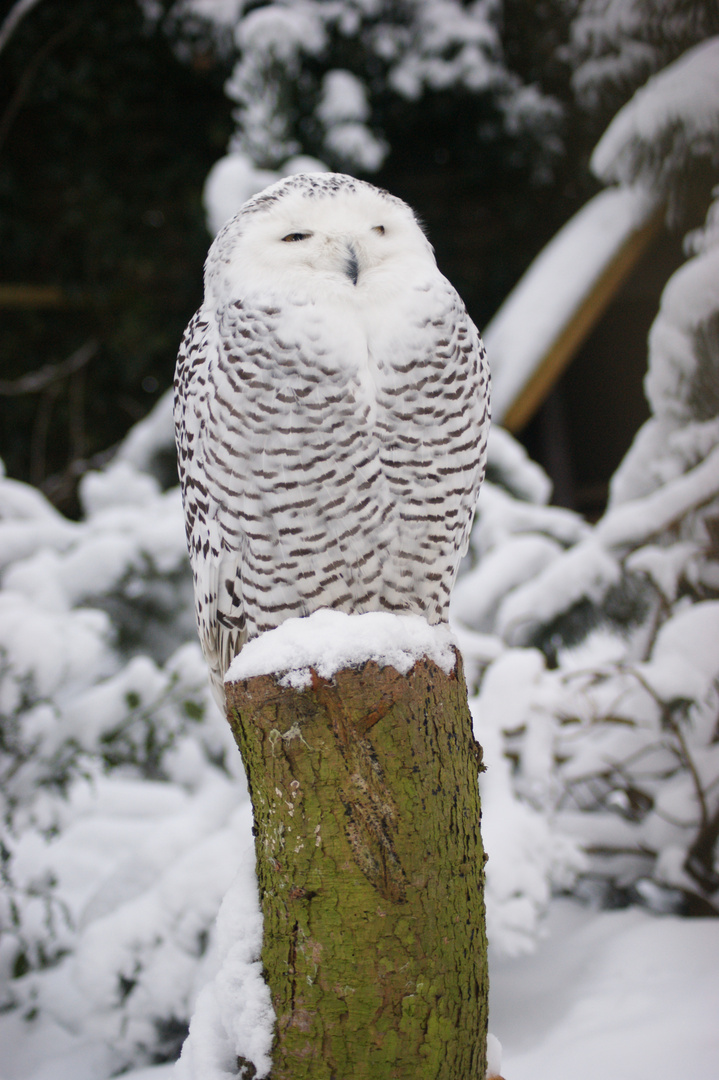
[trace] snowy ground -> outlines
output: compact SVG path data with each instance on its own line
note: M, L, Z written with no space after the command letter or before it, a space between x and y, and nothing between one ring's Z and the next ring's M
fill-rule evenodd
M556 900L551 907L546 936L534 954L492 963L490 1028L503 1044L503 1076L509 1080L675 1080L680 1076L697 1080L717 1080L719 1064L719 921L656 916L636 908L613 912L596 912L571 900ZM29 1030L11 1014L0 1020L0 1077L4 1080L107 1080L107 1074L92 1064L96 1053L91 1045L77 1042L70 1032L49 1025ZM170 1080L172 1064L125 1074L125 1080Z
M497 961L491 971L490 1028L503 1044L503 1075L508 1080L674 1080L680 1076L697 1080L715 1080L719 1073L719 923L712 919L682 919L672 916L654 916L636 908L613 912L593 912L571 900L554 901L548 923L548 935L533 955Z

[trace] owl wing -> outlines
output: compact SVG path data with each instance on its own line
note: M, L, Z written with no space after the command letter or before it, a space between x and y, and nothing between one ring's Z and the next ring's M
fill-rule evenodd
M310 311L300 302L285 301L283 307L234 302L218 310L201 310L189 326L178 357L176 426L188 544L195 580L196 617L202 646L221 700L223 674L246 640L294 616L306 615L322 606L348 611L375 609L390 539L391 499L378 455L371 417L375 406L372 386L366 376L366 344L361 327L342 311Z
M433 349L435 356L442 358L446 364L441 393L438 399L446 410L448 435L447 450L448 465L447 482L447 499L457 510L455 541L455 560L451 575L450 588L454 583L460 561L467 552L481 484L485 474L491 415L491 381L486 352L480 333L468 313L463 301L449 281L444 279L444 298L440 302L440 315L431 323L435 334Z
M187 541L194 580L195 612L201 647L209 668L214 696L224 711L223 677L232 659L239 651L246 637L241 587L241 567L243 535L240 530L231 549L217 498L217 469L208 471L208 456L213 436L221 436L211 411L212 369L216 367L221 346L214 313L200 309L189 324L179 350L175 380L175 423L179 474L183 500Z
M411 291L396 315L396 329L385 338L378 352L379 381L378 400L378 429L381 439L380 457L397 510L397 537L392 565L400 568L419 595L423 611L431 622L446 620L450 593L462 555L466 553L480 484L484 474L489 423L489 374L482 340L454 287L438 272Z

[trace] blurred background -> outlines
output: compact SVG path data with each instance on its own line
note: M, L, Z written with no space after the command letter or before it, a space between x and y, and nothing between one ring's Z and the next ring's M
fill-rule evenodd
M440 267L458 289L487 343L494 387L488 466L470 542L453 592L450 621L463 657L475 730L488 769L480 778L487 863L485 895L492 973L491 1026L507 1049L505 1075L519 1080L620 1075L715 1080L719 879L719 3L707 0L16 0L0 7L0 944L0 1070L5 1080L103 1080L135 1069L134 1080L165 1079L185 1044L185 1080L224 1080L249 1065L263 988L256 961L261 946L249 794L228 725L211 699L197 639L173 440L171 384L180 336L202 298L203 262L213 234L255 191L295 171L341 170L379 184L412 204L425 224Z
M230 150L266 180L301 155L375 182L410 202L425 223L441 268L460 291L476 324L483 329L539 251L602 184L589 170L589 155L617 109L649 75L717 28L715 4L630 4L620 18L615 5L546 0L481 0L473 3L401 2L272 5L234 0L44 0L8 5L0 56L1 450L9 474L39 486L64 513L78 514L77 480L89 466L98 464L170 385L179 338L201 298L203 261L210 239L203 189L211 167ZM712 180L705 158L684 171L685 190L668 229L663 226L612 292L600 326L589 327L572 352L572 360L514 429L554 479L554 501L596 515L605 505L608 481L648 412L640 386L646 365L646 337L664 283L682 260L681 237L703 220ZM236 202L252 192L245 175Z

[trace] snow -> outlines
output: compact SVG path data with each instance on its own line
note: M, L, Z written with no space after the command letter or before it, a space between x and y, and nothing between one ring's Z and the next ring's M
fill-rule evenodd
M368 119L370 112L365 85L349 71L335 69L327 72L323 78L320 101L315 113L326 127L339 122L356 121L362 123Z
M535 259L483 332L483 337L492 366L492 408L494 420L501 425L511 407L609 265L633 234L644 226L656 210L657 200L639 188L612 188L600 193L587 203L557 234Z
M680 581L688 572L691 564L701 553L700 545L692 541L677 543L668 548L652 544L648 544L631 554L627 559L625 564L630 573L644 574L655 586L668 603L673 603L678 597Z
M380 168L390 149L386 142L374 136L365 125L354 122L344 122L332 125L326 134L324 144L327 152L344 161L347 168L368 172L373 172Z
M683 475L666 483L660 488L652 493L628 502L624 502L610 509L597 527L596 534L602 544L608 548L636 547L669 528L692 510L709 502L719 494L719 445L701 463Z
M216 162L211 169L206 180L203 195L208 228L213 237L227 221L234 215L248 199L266 187L287 176L302 172L327 172L327 166L316 159L303 155L290 157L279 170L258 169L247 155L238 151L230 153Z
M719 639L719 601L705 601L678 613L661 627L653 649L650 663L639 665L639 671L659 699L666 702L683 699L714 703L715 695L711 693L719 674L719 660L717 656L717 643ZM693 719L694 738L708 744L712 742L714 731L711 709L707 710L702 724L702 710L696 709ZM716 775L717 765L706 752L703 756L703 764Z
M194 13L200 17L210 20L220 26L231 26L235 24L246 4L246 0L183 0L183 6L186 11Z
M490 1029L501 1046L501 1074L511 1080L553 1080L580 1076L584 1080L634 1080L638 1077L667 1080L686 1075L695 1080L715 1080L719 1055L716 1016L719 999L715 974L719 968L719 924L716 920L653 915L636 908L612 912L598 912L569 899L552 901L544 935L534 954L490 959ZM109 1064L97 1048L50 1022L33 1026L30 1038L15 1014L0 1017L1 1068L3 1080L110 1080ZM123 1073L125 1080L168 1080L183 1077L183 1066L168 1064ZM202 1080L217 1080L216 1064L212 1062Z
M195 794L168 783L101 778L75 789L75 796L65 810L65 829L34 851L21 844L18 854L19 870L46 867L56 877L77 935L72 955L61 967L49 970L30 996L41 1007L40 1031L52 1031L55 1024L84 1034L65 1055L55 1036L54 1061L58 1076L72 1075L81 1041L93 1064L88 1079L109 1075L112 1063L134 1047L154 1042L154 1017L183 1016L192 997L213 970L210 952L203 961L199 944L211 929L221 900L236 873L239 852L252 850L251 812L246 791L226 779L210 783L204 782ZM30 1066L34 1053L36 1028L31 1024L16 1050L18 1078L34 1074ZM117 977L127 978L130 991L124 1011L117 1010ZM256 903L252 871L249 898Z
M84 517L61 536L46 527L59 516L40 499L10 482L2 531L24 524L35 538L32 556L15 555L5 570L0 644L11 661L2 685L4 703L18 719L4 791L13 827L9 837L11 899L23 909L17 935L0 942L0 969L12 964L20 942L32 969L4 984L16 1007L0 1018L3 1080L106 1080L118 1070L142 1065L137 1080L168 1080L169 1066L148 1067L157 1051L176 1057L187 1019L193 1022L176 1075L183 1080L229 1080L239 1055L266 1074L273 1016L259 967L260 933L249 800L229 728L211 706L199 647L177 642L166 658L117 650L107 613L77 606L127 594L127 576L148 593L150 580L167 583L175 599L168 618L174 626L192 602L172 584L185 560L177 490L165 492L132 461L147 467L167 438L167 415L159 408L129 454L83 484ZM494 466L524 498L487 484L468 559L456 589L457 633L379 612L355 617L327 611L291 622L247 645L232 678L272 671L304 686L311 667L328 679L337 668L372 658L405 671L426 652L451 670L455 639L463 650L476 732L488 767L481 777L488 927L492 953L492 1029L504 1045L504 1076L548 1080L558 1075L594 1076L595 1060L670 1080L663 1066L687 1051L697 1080L709 1080L704 953L685 955L686 923L673 916L595 913L551 900L599 862L582 845L624 848L643 866L635 891L657 910L674 909L683 889L697 890L683 866L700 814L686 755L709 793L719 777L719 752L712 741L717 711L717 602L678 603L640 662L631 661L627 637L601 626L575 650L561 649L554 671L537 649L513 647L497 633L501 620L552 568L554 577L525 609L533 618L553 595L566 604L570 586L593 566L586 550L603 553L610 578L620 565L614 548L645 534L646 499L624 504L593 530L572 513L545 505L548 484L505 433ZM695 556L696 540L676 550L655 543L636 552L670 591ZM677 1010L670 982L653 977L654 952L670 949L675 979L696 1015L689 1052L671 1021ZM663 721L665 703L678 696L691 698L682 744ZM709 459L666 487L674 507L674 483L691 486L714 467ZM707 922L700 938L710 952L716 923ZM622 955L631 956L631 972L615 977ZM58 776L66 787L64 796L47 783ZM37 960L41 948L54 964L44 969ZM616 1023L625 1011L637 1032ZM660 505L668 493L660 489L649 503ZM569 558L576 560L576 579L565 570ZM181 633L193 640L191 620Z
M653 413L670 412L684 422L693 418L689 407L692 382L698 367L695 343L698 329L708 327L716 313L719 302L716 283L719 278L719 247L714 247L690 260L673 275L663 292L659 314L652 327L649 340L650 367L645 386Z
M178 530L182 523L182 511L177 489L161 495L153 478L136 474L137 482L127 482L125 466L117 465L111 478L93 483L92 474L87 475L80 496L87 495L88 527L81 532L76 529L72 545L62 536L59 552L44 546L26 558L19 559L6 571L3 582L5 588L39 599L44 607L65 610L115 587L128 589L133 573L140 580L151 566L163 574L185 569L185 539ZM105 501L114 497L108 491L115 491L117 501L111 504Z
M453 617L461 621L465 625L483 631L491 631L497 623L498 613L509 593L516 588L530 581L555 560L563 549L554 539L538 534L509 536L502 544L489 551L476 567L465 576L460 587L452 597L450 609Z
M578 98L587 109L598 113L607 101L623 100L650 76L690 44L704 39L717 28L711 4L685 3L681 0L663 0L649 4L644 0L580 0L570 28L571 45L562 53L575 66L571 80Z
M708 207L705 223L685 236L684 245L688 254L702 254L719 245L719 186L712 191L713 200Z
M390 70L388 81L392 89L410 100L417 100L425 88L442 89L460 84L478 92L507 82L506 72L500 63L501 48L496 26L492 25L491 17L482 4L467 8L452 0L433 0L415 6L413 35L395 35L400 57Z
M539 511L543 511L549 526L562 519L549 516L552 509L521 504L508 513L500 512L501 527L506 529L513 511L521 523L520 513L526 515L526 529L515 526L514 532L530 534L523 536L500 536L493 523L495 501L501 506L508 495L485 486L481 513L472 538L483 557L478 567L459 581L452 602L452 613L467 625L483 631L493 629L509 643L516 644L531 640L534 631L584 599L600 604L609 589L619 583L622 573L621 558L655 539L719 495L719 447L715 448L700 464L648 494L627 502L616 501L592 531L582 536L567 550L541 534ZM696 544L674 551L675 575L683 572L690 557L697 552ZM636 569L646 564L646 552L642 551L642 558L634 562Z
M241 855L238 874L222 902L217 919L217 949L219 968L213 980L202 989L196 1003L188 1037L174 1073L176 1080L226 1080L237 1075L238 1055L252 1062L259 1078L265 1077L270 1069L274 1018L269 989L263 978L261 961L262 921L255 881L255 853L248 827ZM251 812L247 824L251 826Z
M488 1033L487 1038L487 1080L500 1077L501 1070L502 1052L501 1042L492 1033Z
M471 545L481 556L512 535L531 533L543 534L553 538L564 548L576 543L589 534L590 530L580 515L560 507L539 505L513 498L502 488L490 482L485 482L482 488L482 502L479 508L479 515L473 528Z
M712 681L719 673L719 663L716 646L719 641L719 601L709 601L693 606L678 614L661 628L653 651L654 660L661 664L667 662L670 657L684 658L701 671Z
M534 577L511 592L502 603L497 616L497 628L502 636L513 644L530 640L537 628L550 622L561 613L585 598L598 602L602 600L608 588L620 580L620 569L617 562L594 537L590 537L548 564Z
M419 102L423 95L460 89L495 101L498 123L485 124L478 133L483 140L492 140L501 128L518 141L529 132L546 153L538 152L535 174L547 173L546 157L551 163L562 146L558 134L563 108L536 84L528 86L506 66L500 34L501 12L494 0L478 0L470 5L456 0L429 0L396 5L368 0L279 0L261 5L237 5L233 31L238 57L224 93L236 104L229 154L243 154L251 170L279 170L293 156L311 151L342 172L372 172L381 166L390 150L380 130L388 96ZM231 22L231 0L193 0L222 33ZM237 169L237 186L250 187L253 181ZM221 214L209 213L213 231L219 226ZM353 71L334 65L348 62L349 56Z
M297 689L370 659L405 672L425 654L449 672L462 649L474 726L488 769L480 778L492 981L491 1026L505 1050L492 1043L490 1068L511 1080L601 1076L673 1078L680 1069L701 1080L716 1076L715 994L708 978L717 961L717 922L672 916L688 901L717 902L709 865L704 888L686 857L718 792L719 624L714 526L719 487L719 421L707 386L717 305L716 211L709 210L706 228L691 241L696 255L668 283L650 341L649 395L653 413L615 479L609 512L594 528L570 511L549 506L550 482L507 433L495 426L490 442L489 475L452 602L453 633L415 618L319 611L250 642L230 670L232 680L271 672ZM9 716L0 757L2 812L7 823L0 968L7 1011L0 1018L2 1080L105 1080L120 1072L139 1080L231 1080L243 1058L263 1077L269 1071L273 1016L260 965L261 933L249 797L230 729L212 705L195 633L178 490L163 491L160 459L173 451L170 392L122 443L108 467L82 480L82 520L68 523L33 489L0 476L0 701ZM586 206L540 257L485 334L494 368L496 410L501 416L623 243L653 214L657 198L633 188L607 191ZM264 171L238 141L208 179L205 204L216 228L251 194L288 172L326 167L301 157L284 128L258 74L267 55L283 57L290 77L302 70L300 53L320 50L332 18L359 25L356 9L310 4L253 8L240 30L260 48L233 77L256 133L275 148ZM480 10L443 2L420 10L424 38L414 47L393 27L382 48L410 94L450 82L495 79L492 37ZM367 87L348 72L334 69L317 88L326 145L344 156L367 152ZM610 914L552 898L566 889L607 904L622 896L646 907ZM662 82L653 82L654 112L640 113L644 131L674 109ZM611 616L607 597L617 594L626 614ZM529 108L542 112L543 100L523 95Z
M660 310L651 328L649 338L649 364L645 387L653 415L639 431L631 448L612 479L610 507L651 492L705 461L719 442L719 421L707 390L712 384L712 358L706 342L710 341L719 306L719 247L711 247L686 263L669 279L662 295Z
M705 156L716 162L719 151L719 37L714 37L694 47L650 79L617 114L594 151L590 164L596 175L606 182L618 181L624 184L643 183L649 188L658 183L662 186L670 174L683 166L689 156Z
M53 522L60 523L69 528L69 524L39 490L21 482L12 479L6 476L4 462L0 461L0 520L4 522L8 520L22 520L33 521L42 520L46 523Z
M109 673L113 665L109 650L110 624L105 613L89 610L53 611L30 602L21 594L8 590L0 593L0 649L9 670L3 682L1 702L3 709L13 709L26 690L27 683L32 682L40 698L54 698L73 694L85 688L98 672Z
M651 335L647 388L652 414L614 480L610 510L596 527L549 503L550 482L507 433L495 426L478 517L452 603L453 633L417 619L318 611L246 646L229 677L274 673L297 688L369 659L405 672L424 654L451 671L455 641L462 650L476 735L488 766L481 781L491 979L490 1070L513 1080L636 1078L713 1080L719 1068L716 973L719 956L719 921L669 915L687 901L717 903L711 876L705 888L685 869L703 814L715 812L718 785L719 613L715 523L719 494L719 425L711 383L719 274L716 200L686 249L696 254L667 284ZM0 1049L1 1080L211 1080L231 1080L242 1057L263 1077L269 1070L273 1015L260 967L261 932L249 798L232 732L212 704L195 635L179 491L163 491L159 459L173 452L170 390L121 444L107 468L87 475L81 485L82 520L67 522L36 490L0 475L0 702L6 715L0 757L3 836ZM511 79L501 63L494 1L465 5L446 0L412 6L410 24L377 22L374 3L246 5L239 0L190 0L185 7L235 29L245 52L228 85L244 131L209 176L204 198L213 232L253 193L293 171L326 171L324 163L304 157L267 73L280 61L289 83L307 77L319 103L315 116L327 153L371 171L387 151L371 128L369 85L342 68L320 76L330 35L359 36L387 74L389 89L408 97L453 86L498 91L506 131L543 130L548 141L558 116L556 103ZM663 187L690 157L717 157L719 41L699 45L654 78L620 112L594 155L600 174L635 186L605 191L586 206L542 253L485 333L494 370L495 416L504 414L620 248L654 213ZM640 593L633 614L612 621L604 600L629 584ZM555 896L566 889L608 904L631 896L635 907L601 912ZM574 645L561 626L577 608L591 612ZM591 7L617 19L626 5L603 2ZM656 61L635 42L634 67Z
M25 17L40 0L15 0L0 26L0 51L4 48L12 35L21 19Z
M169 450L175 453L173 418L174 392L172 386L162 394L149 413L140 421L132 427L117 449L113 459L116 464L127 464L141 473L150 473L154 459L159 453Z
M493 423L490 430L488 445L488 474L494 478L501 478L501 484L518 499L542 505L548 503L551 495L552 487L550 479L541 467L530 459L523 446L497 423Z
M523 727L534 711L536 732L540 726L547 733L546 721L534 707L546 681L544 657L536 649L505 650L489 667L478 696L470 700L475 736L482 747L486 771L480 777L483 818L482 832L487 861L485 894L488 936L496 952L510 956L532 951L551 896L552 886L568 887L585 864L578 844L567 835L555 831L546 813L527 802L519 802L515 796L510 764L504 753L502 733ZM535 740L532 766L536 777L546 764L546 754L551 752L551 741L544 737L542 749ZM550 773L545 769L545 782Z
M46 545L59 549L70 547L77 534L76 526L62 517L51 505L40 492L31 487L8 478L0 470L0 572L20 558L29 556Z
M453 670L456 662L451 633L446 625L432 626L419 616L399 616L383 612L349 615L329 609L320 609L307 617L287 619L281 626L250 641L233 661L225 677L225 682L237 682L264 674L281 674L280 684L302 689L312 684L311 668L323 679L330 680L337 671L347 667L359 667L371 660L382 666L391 666L404 675L423 657L427 656L448 674Z
M636 1080L647 1076L655 1080L674 1080L679 1076L690 1076L695 1080L713 1080L719 1065L719 1037L716 1024L719 995L716 978L719 962L719 921L653 916L636 909L614 912L596 912L564 899L554 902L547 925L547 935L533 955L495 961L490 967L490 1026L503 1045L503 1075L512 1080L553 1080L576 1077L585 1080Z

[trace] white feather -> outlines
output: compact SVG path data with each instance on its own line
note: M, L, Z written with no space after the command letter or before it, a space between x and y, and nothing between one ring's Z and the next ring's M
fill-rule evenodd
M449 592L467 543L487 450L489 378L480 337L453 288L437 269L432 250L408 205L370 185L335 173L290 176L250 200L216 237L206 263L204 304L189 326L178 359L176 382L177 440L200 637L220 700L224 673L243 642L291 617L327 607L349 612L384 610L421 614L433 623L446 621Z

